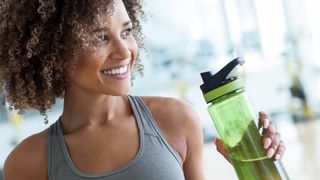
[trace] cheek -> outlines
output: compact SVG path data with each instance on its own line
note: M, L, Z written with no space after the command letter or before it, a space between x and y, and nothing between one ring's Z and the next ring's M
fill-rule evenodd
M100 66L103 62L103 54L99 52L94 53L94 52L90 53L87 53L83 55L80 59L79 64L79 69L85 70L86 69L92 70L99 69Z
M78 77L85 78L91 77L91 78L98 72L101 65L102 60L98 58L100 57L87 56L85 56L79 60L78 68L77 69L75 73Z
M137 58L138 52L138 45L135 39L133 37L132 40L129 45L129 48L132 54L133 61L134 60L138 59Z

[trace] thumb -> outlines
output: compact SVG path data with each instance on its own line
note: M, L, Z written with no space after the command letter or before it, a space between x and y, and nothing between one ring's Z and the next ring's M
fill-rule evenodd
M222 139L216 138L214 141L214 143L216 146L217 151L224 156L226 160L228 160L231 164L231 160L228 154L227 153L226 149L225 149L223 144L221 140Z

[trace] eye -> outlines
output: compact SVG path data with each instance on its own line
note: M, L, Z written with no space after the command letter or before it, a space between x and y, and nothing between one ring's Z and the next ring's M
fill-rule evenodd
M98 42L105 43L109 41L109 39L107 35L105 34L100 34L102 35L97 35L97 38L96 38Z
M121 36L130 36L132 33L132 28L129 28L127 29L121 33Z

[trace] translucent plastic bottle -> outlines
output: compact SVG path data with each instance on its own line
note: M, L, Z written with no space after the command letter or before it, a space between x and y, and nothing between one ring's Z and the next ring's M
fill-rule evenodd
M208 110L226 150L232 161L233 166L239 179L242 180L284 180L289 179L287 174L280 161L274 161L268 158L266 150L263 148L262 137L257 126L257 118L249 102L241 77L239 77L239 70L244 61L239 58L236 58L214 75L209 72L200 73L204 82L201 86L206 102L210 104Z

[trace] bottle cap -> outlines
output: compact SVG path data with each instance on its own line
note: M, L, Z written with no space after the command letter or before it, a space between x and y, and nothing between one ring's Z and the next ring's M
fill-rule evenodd
M208 103L215 99L220 97L231 92L244 87L244 84L240 77L241 70L241 66L244 62L244 61L241 57L237 57L237 58L233 60L230 62L219 71L216 74L212 75L211 71L201 73L201 76L204 83L200 86L201 89L204 95L206 102Z

